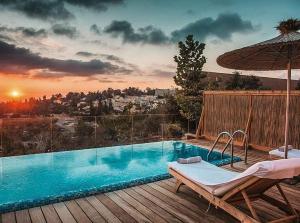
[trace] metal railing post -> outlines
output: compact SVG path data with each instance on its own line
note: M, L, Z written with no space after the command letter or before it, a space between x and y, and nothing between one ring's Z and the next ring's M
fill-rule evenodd
M133 132L134 126L133 115L131 115L131 144L133 144Z
M94 119L94 145L95 147L97 143L96 139L97 141L97 116L95 116Z
M1 144L0 145L1 149L0 147L2 153L2 157L4 152L3 145L3 119L0 119L0 125L1 137L0 135L1 139L0 138L1 142L0 141Z
M239 133L243 135L244 135L245 142L244 145L245 158L244 163L247 164L248 148L248 136L246 132L242 130L239 129L239 130L234 131L232 135L232 151L231 166L233 165L233 154L234 140L234 136Z
M51 117L50 120L50 150L52 153L53 149L53 117Z

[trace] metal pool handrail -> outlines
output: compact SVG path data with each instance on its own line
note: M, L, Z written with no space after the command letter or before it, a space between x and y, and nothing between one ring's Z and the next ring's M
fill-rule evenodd
M232 135L231 150L231 167L233 164L233 158L234 150L233 152L234 148L234 136L239 133L243 135L244 135L245 139L244 148L245 156L244 160L245 164L247 164L248 148L248 136L246 132L242 130L239 129L239 130L234 131Z
M214 149L216 145L222 136L225 135L229 136L229 139L225 146L223 150L227 150L226 149L230 143L230 141L231 143L233 138L232 136L229 132L225 131L224 131L220 133L219 133L217 138L216 139L209 152L207 155L207 161L208 161L210 156ZM233 152L233 149L232 150ZM232 159L233 161L233 158Z

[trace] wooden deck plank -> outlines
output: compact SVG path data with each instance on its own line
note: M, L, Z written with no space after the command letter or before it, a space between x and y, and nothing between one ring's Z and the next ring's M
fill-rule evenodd
M115 216L122 222L128 223L133 222L138 222L132 217L124 210L119 206L112 200L107 196L103 194L101 194L96 196L98 200L102 203L111 211L112 211Z
M183 213L185 213L185 215L197 222L199 219L203 219L203 222L211 222L207 219L203 218L205 216L195 212L191 207L191 209L186 207L172 198L167 196L164 194L154 189L147 185L141 185L141 188L161 200L165 200L168 201L168 205L172 206L180 212Z
M10 213L6 213L2 214L1 220L2 218L2 223L16 223L15 212L8 212Z
M138 193L150 200L156 204L170 213L174 215L182 221L185 222L196 222L195 220L181 212L181 211L169 205L167 200L165 201L163 201L149 193L145 190L140 187L134 187L133 189Z
M17 223L31 223L31 218L30 218L28 209L23 210L17 211L16 212L16 219Z
M146 222L150 223L150 220L148 219L138 211L132 206L120 197L114 192L106 193L106 195L111 199L124 210L138 222Z
M81 208L93 223L102 223L106 222L105 220L97 211L86 199L82 198L78 199L76 199L76 201Z
M44 216L40 207L37 207L29 209L29 213L31 218L32 223L46 223L45 217Z
M123 190L132 197L136 199L148 208L164 219L168 222L173 222L178 223L183 222L176 217L170 213L159 206L155 203L151 201L139 194L131 188L127 188L127 189Z
M181 204L187 208L194 211L194 212L198 214L202 217L206 219L211 222L224 222L223 220L219 219L216 217L206 213L206 211L200 209L199 206L198 206L186 199L181 197L173 192L169 191L164 188L159 186L160 185L153 183L148 184L148 185L156 190L174 200L180 204Z
M128 194L122 190L118 190L120 191L115 191L116 194L131 205L132 206L146 217L152 222L162 223L166 223L168 221L166 221L161 217L142 204L137 200L132 197Z
M83 211L79 206L74 200L70 200L72 201L68 201L64 202L66 206L73 216L78 223L92 223L92 222Z
M184 185L180 187L180 192L176 194L184 199L186 199L195 204L199 207L200 210L207 211L209 205L208 201L202 198L200 198L198 194ZM214 207L210 207L210 209L208 213L207 214L211 216L211 215L220 219L224 219L226 223L227 222L233 222L231 223L238 222L238 221L221 209L217 209ZM173 192L174 191L175 183L169 180L165 180L157 182L156 183L163 187L171 192Z
M107 222L112 223L121 223L121 222L109 209L94 196L91 196L86 198L90 204L94 207Z
M76 221L68 209L63 202L59 202L61 203L57 203L53 204L53 208L54 207L62 222L63 223L76 223Z
M61 221L58 215L53 206L54 205L45 205L47 206L42 206L41 208L44 215L47 223L61 223Z

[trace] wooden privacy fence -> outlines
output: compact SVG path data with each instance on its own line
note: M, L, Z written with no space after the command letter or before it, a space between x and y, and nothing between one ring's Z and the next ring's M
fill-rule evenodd
M282 146L284 142L285 110L286 106L286 91L204 91L203 108L196 135L197 138L203 137L209 139L214 140L220 132L227 131L232 132L239 129L243 130L247 132L249 145L254 148L262 150L269 150L275 147ZM300 148L300 91L291 91L289 139L289 143L296 148ZM245 139L241 137L236 139L237 145L243 145Z

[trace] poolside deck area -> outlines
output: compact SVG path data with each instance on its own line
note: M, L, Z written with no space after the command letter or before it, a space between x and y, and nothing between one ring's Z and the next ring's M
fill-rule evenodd
M200 197L194 192L185 186L181 187L179 193L175 194L173 191L175 179L169 179L116 191L63 202L19 211L2 214L0 219L0 223L84 223L113 222L196 222L202 223L211 222L239 222L223 211L212 206L207 213L208 202ZM279 217L285 213L276 208L259 201L255 201L255 207L262 220L269 220ZM294 207L300 211L300 184L294 185L289 185L282 183L284 191ZM249 165L264 160L268 160L268 154L259 151L249 150L248 159ZM242 161L234 165L235 171L241 171L246 168ZM273 187L268 193L274 197L279 197L279 193ZM236 148L235 155L243 157L242 150ZM208 146L212 143L201 141L201 145ZM190 140L191 143L198 144L196 140ZM244 206L240 208L248 211ZM232 168L228 165L223 168Z

